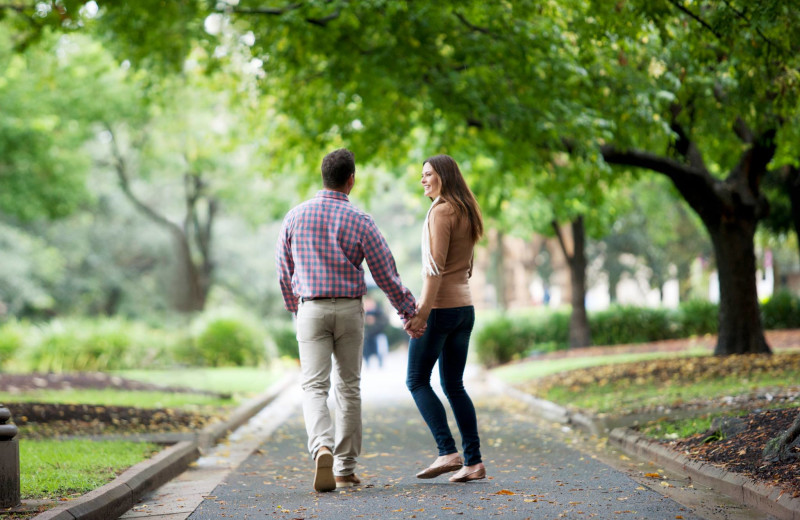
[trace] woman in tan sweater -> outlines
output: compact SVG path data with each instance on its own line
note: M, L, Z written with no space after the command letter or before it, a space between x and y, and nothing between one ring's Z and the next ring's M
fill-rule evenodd
M418 304L418 314L405 325L409 331L425 329L423 336L410 340L407 380L407 385L437 444L439 457L429 467L417 474L417 478L433 478L448 472L459 471L448 480L455 482L463 482L485 478L486 472L481 457L476 415L473 404L463 385L463 374L467 357L469 341L475 318L468 281L472 272L473 247L483 232L482 216L474 196L468 187L455 161L448 155L437 155L424 161L421 181L425 194L433 201L426 218L422 235L423 267L423 288ZM430 381L433 368L437 361L444 392L451 406L461 435L464 460L459 454L447 422L445 409L431 387Z

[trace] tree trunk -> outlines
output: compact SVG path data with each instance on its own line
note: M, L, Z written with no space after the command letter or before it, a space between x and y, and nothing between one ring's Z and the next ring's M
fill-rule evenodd
M789 172L786 178L786 187L790 198L792 219L796 235L799 255L800 253L800 168L792 166L789 167Z
M571 291L571 309L569 340L570 348L586 347L592 345L591 332L585 305L586 285L586 269L587 263L585 251L585 229L582 216L578 216L571 224L573 244L573 251L570 255L560 229L557 223L553 220L552 224L570 269Z
M710 231L712 241L718 266L720 294L719 315L719 336L714 355L722 355L753 353L770 353L763 331L756 285L756 261L754 245L754 235L757 223L755 219L750 220L741 217L723 222L718 228Z
M720 293L719 334L715 354L770 353L763 331L756 288L756 266L753 240L757 222L768 213L768 204L760 189L760 183L775 152L774 129L755 137L740 120L734 130L748 146L724 181L717 179L710 174L696 146L680 128L676 132L679 137L675 146L685 162L639 150L620 150L608 145L600 148L607 163L645 168L669 177L686 201L701 218L712 239L719 273Z
M173 233L176 253L176 261L175 270L176 274L172 292L173 305L176 310L186 313L199 312L204 309L209 287L204 283L192 258L189 244L184 234Z
M200 174L186 173L184 179L185 212L182 225L173 222L138 198L131 188L128 162L113 137L110 146L115 161L114 167L123 193L139 212L171 234L176 250L176 271L177 275L172 292L173 305L179 312L188 312L203 311L213 279L214 265L212 261L212 236L213 225L217 211L217 201L207 194L205 183ZM192 249L193 242L200 258L199 266L196 262ZM200 208L202 200L205 204L205 221L201 219ZM112 128L107 126L108 131L114 136Z

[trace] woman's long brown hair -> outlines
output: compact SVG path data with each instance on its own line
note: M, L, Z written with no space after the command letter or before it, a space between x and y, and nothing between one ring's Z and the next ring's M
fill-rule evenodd
M483 234L483 225L481 211L474 195L469 188L455 160L448 155L442 154L427 158L422 164L429 163L438 175L441 183L440 199L451 204L458 216L469 220L471 229L471 236L473 243L477 242Z

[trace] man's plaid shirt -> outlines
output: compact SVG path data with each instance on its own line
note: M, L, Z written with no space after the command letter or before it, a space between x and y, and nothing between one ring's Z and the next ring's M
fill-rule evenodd
M408 289L402 285L392 253L372 218L352 205L344 193L328 190L320 190L314 198L301 204L290 211L285 217L276 249L276 258L280 285L286 309L293 313L297 312L299 297L340 297L357 298L363 296L366 291L362 261L366 260L375 281L401 316L406 320L416 314L416 301Z

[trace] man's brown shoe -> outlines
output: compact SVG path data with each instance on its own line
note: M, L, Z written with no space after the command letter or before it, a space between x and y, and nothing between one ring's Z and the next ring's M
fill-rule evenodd
M342 488L355 486L361 484L360 480L354 473L349 475L341 476L335 476L336 488Z
M325 447L321 447L317 453L315 461L315 472L313 486L316 491L320 492L333 491L337 486L333 473L333 456L329 448Z

